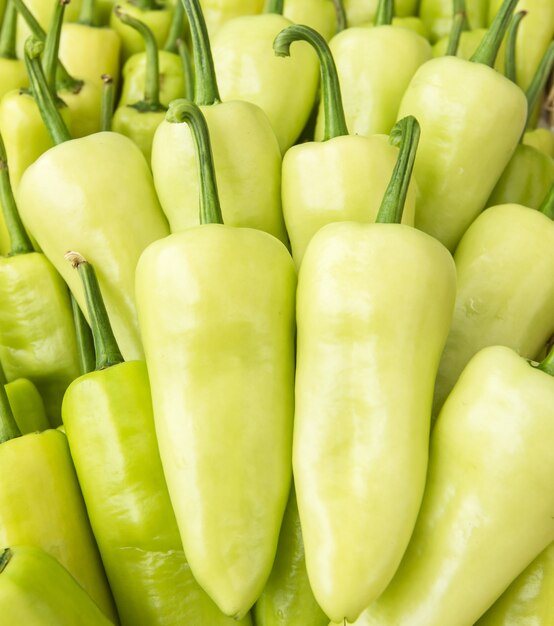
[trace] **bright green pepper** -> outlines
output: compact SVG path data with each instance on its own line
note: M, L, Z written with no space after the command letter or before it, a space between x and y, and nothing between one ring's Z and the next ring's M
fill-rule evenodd
M375 28L349 28L335 36L329 44L337 67L344 104L346 122L350 133L358 135L367 136L378 133L388 134L395 123L402 97L416 70L432 57L430 44L421 36L410 30L392 26L392 0L381 0L380 7L382 17ZM322 139L325 121L321 102L315 134L315 139Z
M431 42L435 42L443 37L448 36L451 28L453 16L452 5L452 0L421 0L419 11L419 15L426 25L430 34ZM466 0L466 5L467 19L472 29L486 28L488 19L488 0Z
M421 123L421 140L414 168L414 173L420 192L416 204L416 227L436 237L452 251L467 228L484 207L493 188L516 148L526 120L527 104L525 96L519 87L491 68L516 0L505 0L502 10L477 51L469 61L450 56L432 59L418 69L404 95L398 116L414 115Z
M195 63L195 103L200 106L209 126L224 220L226 224L261 229L286 242L287 238L282 214L280 194L281 180L281 155L275 135L263 111L258 107L246 102L221 102L206 30L198 0L191 1L185 0L185 8L191 24ZM152 147L152 171L157 192L173 233L177 232L199 223L198 207L200 188L195 144L187 124L173 124L165 121L157 128Z
M300 267L307 245L315 233L326 224L337 221L352 220L367 222L374 221L383 195L395 165L398 151L389 144L385 136L378 135L367 137L348 135L337 74L330 51L321 36L306 27L298 25L289 27L279 34L274 43L276 53L282 56L290 54L289 48L292 42L303 38L315 48L321 61L321 91L326 127L323 142L306 142L290 148L284 156L282 170L282 194L283 210L295 263ZM415 190L412 185L403 220L413 226L415 202Z
M261 13L264 7L264 0L201 0L202 12L203 12L210 37L213 38L218 30L227 22L239 16L254 15Z
M272 48L272 43L278 33L293 23L282 15L283 0L273 0L269 6L270 12L263 15L240 17L228 22L219 30L212 43L213 57L221 98L225 102L231 100L245 100L259 106L266 114L277 137L282 155L296 141L309 118L315 101L318 84L318 66L316 56L307 44L300 44L294 56L285 63L275 57Z
M115 341L92 267L78 253L69 253L65 256L77 267L83 280L96 346L96 370L74 381L64 397L63 418L72 456L92 527L123 626L177 626L181 624L220 626L231 626L234 621L221 613L193 579L186 560L164 478L155 433L146 363L140 361L124 362Z
M511 584L490 609L477 621L475 626L552 626L552 610L554 598L554 543L551 543Z
M262 592L272 568L282 520L290 488L294 378L294 304L296 281L294 264L285 246L273 236L258 230L222 225L206 122L197 106L185 101L175 101L167 113L170 121L190 123L197 145L197 158L202 164L201 224L148 246L137 265L136 294L141 329L151 384L157 435L164 472L187 558L195 578L226 615L243 617Z
M48 151L25 172L18 193L18 204L23 221L36 238L41 248L69 285L82 310L86 309L80 282L62 257L68 248L77 248L93 262L98 261L103 267L99 278L116 337L125 358L140 358L142 351L135 308L134 287L135 267L142 250L151 242L168 234L168 227L158 202L149 170L142 154L132 141L116 133L102 132L79 139L71 140L47 90L38 85L42 112L57 145ZM40 64L36 56L31 62L37 75L41 74Z
M7 626L22 624L26 626L44 626L49 623L58 626L109 626L113 624L103 613L77 582L60 564L56 559L39 549L27 545L4 549L0 554L0 601L3 623Z
M400 121L397 129L403 136L399 157L375 224L348 222L329 224L316 233L307 248L299 276L297 299L297 356L293 456L294 475L306 556L306 565L315 598L327 615L337 622L356 619L363 609L383 592L395 572L414 527L425 484L433 383L450 323L455 295L455 267L448 251L432 237L400 223L419 131L414 117Z
M50 426L45 410L44 403L40 394L36 387L30 380L23 378L19 378L9 383L5 384L6 393L17 425L22 434L47 430Z
M537 369L506 346L494 346L483 349L469 362L445 404L432 433L426 490L417 523L406 553L390 585L380 598L365 611L355 626L464 626L474 623L502 593L516 576L554 540L552 477L554 473L554 457L551 443L554 437L554 388L552 354Z
M28 86L28 79L24 64L20 59L17 59L15 52L15 30L17 14L16 10L13 4L10 0L7 5L4 18L1 23L0 38L0 99L8 92L15 89L24 88Z

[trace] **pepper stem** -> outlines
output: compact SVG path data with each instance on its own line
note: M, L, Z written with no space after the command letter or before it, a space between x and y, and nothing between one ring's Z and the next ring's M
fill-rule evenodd
M68 251L64 256L79 273L84 290L87 309L89 314L96 355L96 371L124 362L111 327L98 282L93 266L78 252Z
M454 16L449 36L447 49L445 55L446 56L456 56L458 51L461 35L464 30L464 28L466 21L466 16L465 12L457 12Z
M13 554L10 548L5 548L0 555L0 574L2 573L8 564L11 559Z
M39 58L44 46L42 42L33 37L29 37L25 42L24 51L24 58L33 94L43 120L51 138L53 143L57 145L72 138L59 111L55 103L53 94L49 90Z
M394 14L394 0L379 0L375 17L374 25L377 26L387 25L391 25Z
M399 146L400 151L388 186L383 197L377 217L376 223L401 223L404 207L417 150L420 134L420 127L416 117L408 116L396 123L391 132L389 141L393 145Z
M294 24L284 29L278 34L273 43L273 48L277 56L285 57L290 55L290 47L293 42L302 40L308 42L314 49L320 61L321 73L321 96L324 108L325 126L323 141L341 136L348 135L341 95L341 91L336 68L330 49L324 38L316 30L304 25Z
M504 0L489 29L475 52L470 59L471 62L480 63L493 67L501 44L509 24L516 5L519 0Z
M42 64L47 83L51 92L56 94L56 75L62 23L66 5L69 4L69 0L57 0L55 5L49 30L44 43L44 50L42 56Z
M183 69L184 77L184 95L187 100L193 100L194 94L194 81L192 61L188 47L184 39L178 39L176 43L178 53L180 57Z
M0 385L0 444L17 437L21 436L22 434L15 420L7 395L4 385Z
M73 294L70 294L71 305L72 309L74 325L76 333L80 372L81 376L95 370L95 358L94 342L91 330Z
M109 74L102 74L101 77L103 85L101 104L101 131L110 131L111 129L114 105L115 92L114 88L113 79Z
M171 123L188 123L195 144L200 182L200 224L222 224L223 220L217 188L217 184L208 127L204 117L198 106L184 99L179 99L171 102L165 119Z
M336 18L336 34L343 31L348 27L346 11L344 5L344 0L332 0L335 8Z
M96 1L94 0L81 0L81 6L78 19L78 23L87 26L95 27Z
M29 253L34 251L31 241L25 230L17 209L10 182L9 172L5 148L1 135L0 137L0 203L2 206L6 227L10 238L11 247L9 256Z
M177 53L177 40L182 38L184 29L184 8L182 2L179 0L175 2L175 4L171 24L167 39L164 46L164 50L170 52Z
M554 376L554 345L553 345L546 357L536 366L536 368L550 375L550 376Z
M453 0L453 19L459 13L464 13L464 19L463 26L462 30L467 31L471 30L467 13L465 0Z
M283 15L284 5L284 0L268 0L265 8L264 13L269 14L276 14Z
M538 209L542 213L551 219L554 219L554 181L550 187L546 195Z
M505 62L505 77L515 83L516 81L516 41L517 35L521 21L528 13L525 11L519 11L512 17L506 37Z
M12 0L8 0L6 5L0 33L0 58L11 59L16 59L16 34L17 12Z
M534 110L537 104L540 95L544 89L553 67L554 63L554 42L551 42L540 62L538 67L526 92L526 96L528 105L527 116L527 126L528 126Z
M194 101L199 106L212 105L221 101L217 83L213 60L207 29L204 17L201 9L199 0L182 0L189 24L192 38L192 50L194 59L195 77L195 92Z

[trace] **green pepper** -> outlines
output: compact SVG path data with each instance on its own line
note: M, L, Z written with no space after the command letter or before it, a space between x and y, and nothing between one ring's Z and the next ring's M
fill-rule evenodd
M416 70L432 57L430 44L424 38L412 31L392 26L392 0L380 0L380 18L375 28L349 28L335 36L329 44L336 64L343 96L346 121L349 131L353 134L366 136L377 133L388 134L395 123L402 97ZM322 139L325 121L321 102L315 133L315 139Z
M377 12L378 0L344 0L344 6L346 11L348 24L352 27L361 25L373 21ZM417 13L417 6L420 0L395 0L395 14L400 17L415 16Z
M516 576L554 540L552 477L554 473L554 457L551 443L554 437L554 373L552 353L537 368L507 347L493 346L483 349L469 362L441 411L431 437L427 485L419 517L407 550L393 580L383 595L366 610L355 626L460 626L475 623L502 593Z
M31 65L38 78L37 93L41 103L40 109L57 145L49 150L24 173L18 193L18 204L23 221L36 238L41 248L66 281L84 312L86 307L80 282L62 258L68 247L80 249L92 262L99 260L103 267L99 278L116 337L125 358L140 358L142 351L135 308L134 287L135 267L142 250L151 242L167 235L168 227L158 202L149 169L142 154L132 141L118 133L102 132L72 141L53 103L52 98L42 81L43 77L36 50L31 41L28 48L32 56Z
M280 194L281 180L281 155L275 135L263 111L258 107L246 102L221 102L206 29L198 1L185 0L185 8L191 25L195 64L195 103L200 106L209 126L224 220L230 225L259 228L286 242L287 238L282 214ZM152 171L157 193L173 233L177 232L199 223L198 207L200 188L195 144L188 126L163 121L157 129L152 146Z
M329 224L316 233L307 248L299 276L297 299L297 356L293 458L293 468L309 578L316 600L333 621L353 620L386 588L400 561L414 527L425 484L433 382L450 323L455 293L455 268L449 252L435 239L400 222L420 130L414 118L406 118L394 129L393 138L402 137L400 153L375 224L344 222Z
M15 33L17 13L14 5L11 0L8 0L4 17L1 23L0 38L0 99L7 93L15 89L24 88L28 86L28 80L26 71L23 62L16 57L15 48Z
M467 30L462 32L456 54L459 57L463 59L469 60L476 51L488 31L484 28L479 29ZM441 57L446 55L449 40L449 36L445 36L437 41L432 48L432 53L433 57Z
M54 557L65 567L112 621L117 621L114 605L88 519L65 435L57 430L48 430L42 433L21 435L14 420L3 385L0 385L0 476L2 481L0 491L0 546L27 545L41 548Z
M436 237L452 251L467 228L484 207L493 188L512 155L523 131L527 112L526 98L520 88L491 68L516 0L505 0L502 10L477 51L470 61L451 56L432 59L418 69L404 95L399 111L399 116L414 115L421 123L421 140L414 168L414 173L420 192L416 205L416 227Z
M283 0L271 0L268 6L269 11L263 15L240 17L226 23L218 32L212 42L213 59L221 97L224 102L231 100L245 100L259 106L266 114L277 137L282 155L297 140L308 120L315 102L318 83L318 68L316 56L307 44L300 44L294 57L284 63L275 57L272 48L272 42L280 31L293 23L283 16Z
M56 426L60 423L62 398L66 388L79 374L79 364L74 326L69 296L65 283L44 255L34 250L20 219L11 189L7 162L4 147L0 137L0 203L4 210L4 219L10 234L11 248L8 256L0 258L0 291L2 295L0 307L0 359L7 380L12 381L21 377L30 379L38 388L45 402L46 411L51 424Z
M538 128L525 132L522 140L523 144L531 146L551 157L554 158L554 134L549 128Z
M25 626L42 626L53 623L57 626L109 626L113 624L100 610L90 597L67 571L60 564L57 560L42 550L27 545L4 549L0 554L0 601L3 623L7 626L14 624L25 624Z
M295 264L300 267L307 245L315 233L326 224L337 221L352 220L367 222L374 221L383 195L394 167L398 153L397 149L389 144L385 136L378 135L367 137L348 135L337 73L330 50L320 35L307 27L297 25L286 28L276 39L274 45L277 54L281 56L289 55L291 42L303 39L313 46L321 60L321 90L326 128L323 142L306 142L290 148L284 156L282 170L282 193L283 211ZM415 190L412 185L403 220L413 226L415 202Z
M221 614L194 580L186 561L164 478L155 433L146 363L140 361L124 362L112 332L93 268L77 253L70 252L65 255L78 270L82 278L96 346L96 370L74 381L64 397L63 418L71 453L91 523L123 626L191 625L230 626L234 621Z
M253 15L261 13L264 7L264 0L201 0L202 12L203 12L210 37L214 36L221 26L232 19L241 16Z
M419 15L426 25L430 34L431 43L434 43L443 37L448 36L451 28L453 16L452 7L452 0L421 0L419 10ZM488 0L466 0L466 5L467 19L472 29L486 28L488 21Z
M309 26L315 30L328 41L340 30L344 30L344 24L346 19L344 9L342 3L335 0L284 0L282 14L293 23Z
M19 429L23 434L47 430L50 426L46 414L43 400L35 385L30 380L23 378L19 378L9 383L5 384L6 393L16 422Z
M274 561L282 518L290 489L294 376L294 305L296 281L294 263L282 242L260 230L223 226L206 123L198 107L186 101L176 101L169 106L168 119L178 123L190 123L197 147L202 191L200 204L201 224L149 245L137 265L136 292L141 330L151 384L157 435L164 472L187 558L195 578L226 615L243 617L263 591Z
M552 616L554 580L554 541L517 577L489 610L477 621L475 626L549 626L552 622Z

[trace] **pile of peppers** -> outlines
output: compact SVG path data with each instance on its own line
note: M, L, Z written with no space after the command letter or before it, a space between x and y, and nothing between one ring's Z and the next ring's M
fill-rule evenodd
M554 129L548 123L554 107L554 1L535 0L0 0L0 623L9 626L552 626L554 622Z

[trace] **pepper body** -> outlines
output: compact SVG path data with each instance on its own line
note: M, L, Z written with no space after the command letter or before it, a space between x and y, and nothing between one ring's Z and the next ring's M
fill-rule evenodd
M20 430L23 434L47 430L50 426L45 410L43 401L37 389L29 379L20 378L5 385L7 396L17 424Z
M554 282L548 279L554 259L554 225L549 218L537 211L519 205L503 205L489 208L479 216L463 237L455 254L458 282L454 317L437 376L435 391L435 414L439 410L468 361L482 348L492 345L505 345L527 358L535 358L554 331L552 312L554 305Z
M487 31L485 28L480 28L462 32L460 38L456 56L463 59L469 60L480 44ZM445 56L448 48L449 36L445 36L437 41L432 48L433 57L438 57Z
M13 90L28 87L28 80L26 71L23 62L19 59L0 58L0 99L7 93Z
M148 166L140 151L131 140L116 133L102 132L83 138L64 142L48 151L24 174L18 194L18 205L22 219L52 263L64 278L75 296L82 310L86 310L80 281L63 257L67 249L76 249L101 268L98 277L117 341L125 359L139 358L142 353L134 296L134 276L136 264L141 253L148 244L168 234L168 227L157 198ZM49 221L44 220L44 214L49 214Z
M554 158L554 134L549 128L538 128L526 132L523 137L522 142L526 145L532 146L551 157Z
M270 235L252 229L206 224L180 232L150 246L143 254L137 268L137 301L152 393L157 436L166 480L187 558L196 579L226 615L242 617L259 597L269 576L276 551L280 527L290 488L294 378L294 299L296 282L294 264L284 245Z
M399 112L399 119L407 115L414 115L421 125L421 137L413 171L420 191L416 205L415 227L433 235L452 251L475 217L483 210L493 188L516 148L526 122L527 106L525 95L517 86L488 66L453 57L443 57L430 60L418 69L404 95Z
M378 0L344 0L344 5L347 16L347 22L350 27L358 26L369 21L373 21L377 11ZM412 16L417 14L417 10L418 0L396 0L394 8L395 15L401 17Z
M419 10L419 15L426 25L429 31L432 43L442 38L449 35L452 23L453 11L453 7L452 0L421 0ZM488 0L466 0L465 4L466 8L467 17L472 29L482 28L486 28L488 24Z
M232 19L240 16L260 14L264 8L264 0L201 0L202 11L211 37L215 36L216 33L224 24Z
M115 110L112 122L112 130L125 136L130 138L139 148L144 156L147 163L150 164L153 138L158 127L164 120L166 111L161 106L159 111L142 111L130 105L125 105Z
M331 0L284 0L283 15L293 23L306 25L312 27L328 41L335 35L337 27L336 16L336 10Z
M552 477L554 473L554 460L551 444L554 433L554 380L550 375L534 368L509 348L494 346L483 349L468 364L444 406L432 434L426 491L414 533L402 562L387 590L356 622L356 626L463 626L474 623L493 603L513 580L554 538Z
M28 626L42 626L53 623L57 626L109 626L113 624L103 613L71 575L60 565L56 559L39 549L27 546L18 546L5 550L0 555L0 602L2 606L2 621L7 626L15 624L24 624Z
M300 271L297 300L297 322L298 332L293 467L309 577L317 602L331 619L353 621L386 587L395 572L413 530L425 483L433 384L451 318L455 292L455 267L446 248L425 234L403 224L359 224L345 222L326 225L311 240Z
M48 430L42 433L28 434L0 444L0 474L3 478L0 493L0 544L4 546L19 545L31 545L44 550L57 559L89 594L107 616L115 620L115 610L102 565L91 529L70 454L65 435L57 430Z

